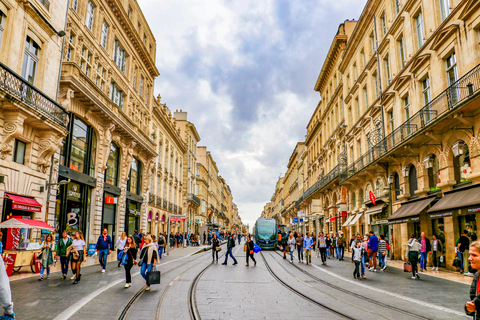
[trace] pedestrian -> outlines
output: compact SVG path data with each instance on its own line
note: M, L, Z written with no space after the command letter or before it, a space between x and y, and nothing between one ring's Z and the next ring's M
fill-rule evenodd
M205 246L206 242L206 231L204 231L203 236L203 243Z
M296 242L298 258L300 263L304 262L303 261L303 247L304 239L299 233L298 236L296 238Z
M211 245L213 244L211 243L212 241L212 235L210 231L208 234L208 244Z
M431 253L431 247L429 239L425 237L425 232L422 232L421 235L420 242L421 246L420 257L420 271L427 271L427 262L428 254Z
M156 262L158 258L157 253L156 246L152 243L152 239L150 235L145 235L143 241L144 239L144 245L141 250L139 261L139 265L142 267L140 272L142 276L146 281L146 285L145 290L148 291L150 290L150 284L148 280L147 273L152 271L152 268L156 266Z
M337 240L338 254L338 259L341 261L345 260L344 259L344 248L346 241L345 236L344 238L343 232L340 232Z
M158 241L158 247L159 259L162 259L163 251L164 251L166 246L166 242L165 237L161 234L159 234Z
M212 243L212 263L215 261L219 262L218 261L218 251L220 251L221 248L220 246L220 242L216 234L214 234L213 237L214 238L208 241ZM219 248L220 248L220 249L216 249ZM216 255L216 260L215 258Z
M288 248L287 250L288 246L288 236L286 235L282 235L281 245L283 250L283 259L286 259L286 255Z
M466 268L467 273L465 274L470 275L472 275L471 274L468 269L468 261L464 255L465 251L469 249L470 242L467 236L468 236L468 231L464 230L461 235L461 236L457 241L456 247L455 251L461 262L460 269L460 274L463 274Z
M153 246L154 244L158 253L158 249L159 247L157 239L155 235L151 235Z
M38 280L41 281L43 280L44 271L46 270L47 274L47 279L49 279L50 269L50 267L53 263L53 249L55 244L54 243L53 238L51 234L47 234L49 235L46 235L44 240L41 245L41 263L40 276Z
M235 242L230 232L228 232L227 241L227 252L225 256L225 260L223 264L222 262L222 265L227 265L228 256L230 255L231 257L234 261L233 265L239 264L238 263L236 259L233 255L232 251L235 246Z
M68 271L68 263L69 265L68 257L66 253L67 252L67 248L72 244L72 240L68 235L66 230L65 229L62 233L62 239L60 239L57 245L57 252L56 250L57 255L60 259L60 260L62 275L61 279L64 280L66 279Z
M0 232L0 254L3 253L3 241L2 243L3 234L4 233Z
M128 262L124 265L126 280L125 288L131 287L132 286L131 281L131 270L133 266L137 264L136 258L138 250L134 239L131 235L126 238L126 242L123 249L124 255L127 255L126 262Z
M117 256L118 258L119 253L124 250L125 245L127 240L127 237L126 232L122 232L120 237L118 238L116 242ZM118 266L119 268L121 264L121 260L119 260L118 262Z
M303 247L305 251L305 255L306 265L312 264L311 263L311 252L314 242L311 236L310 237L310 233L307 233L305 238L303 242Z
M387 252L387 243L386 243L384 235L380 235L380 239L378 242L378 247L379 263L382 268L381 269L383 272L386 268L386 265L385 260Z
M354 278L356 279L360 279L361 275L360 274L360 267L363 254L364 250L362 245L361 242L354 242L355 245L352 248L352 263L355 263L355 268L353 274Z
M432 251L432 261L433 265L432 270L433 272L434 270L438 271L438 265L439 265L438 261L443 254L443 245L440 239L439 240L435 234L432 237L431 247Z
M361 235L358 235L357 238L358 241L361 242L364 249L364 252L362 256L361 264L361 268L362 278L365 279L366 279L365 273L366 263L369 259L368 252L368 236L365 235L362 242L362 238Z
M322 262L322 265L326 265L326 261L327 257L326 258L327 246L327 240L324 236L324 233L322 232L321 231L318 237L317 244L318 251L319 250Z
M480 309L480 295L479 276L479 272L476 272L471 285L470 290L470 300L465 305L465 311L467 315L472 316L474 320L480 320L480 312L476 312ZM475 241L470 244L469 251L469 257L468 259L471 264L472 269L480 271L480 241Z
M293 263L293 254L295 250L296 240L294 237L295 236L291 233L290 232L287 243L289 249L288 249L290 253L290 262Z
M369 262L370 266L369 271L373 271L375 272L377 271L376 266L377 268L377 259L378 243L378 239L372 230L368 233L370 234L368 244L368 250Z
M252 240L251 242L250 236L247 236L246 241L246 247L247 245L246 254L246 266L249 266L249 256L254 262L255 267L256 265L256 261L254 258L254 244Z
M338 245L339 235L337 231L335 234L335 235L332 240L332 243L334 247L335 251L335 256L338 260L339 258L339 249Z
M73 257L72 260L72 270L76 270L74 272L75 281L72 283L74 284L78 284L78 283L81 279L81 263L86 261L85 248L85 243L83 234L81 230L78 230L75 234L75 238L72 242L72 245L78 253L78 257L77 259Z
M108 234L108 230L105 228L102 233L98 238L95 251L98 253L99 259L100 264L102 268L102 273L104 273L106 269L107 259L108 261L108 255L112 252L113 248L113 244L111 239L109 235Z
M407 262L411 263L412 271L412 279L420 279L418 272L418 257L421 249L421 245L419 241L415 238L415 234L412 234L410 239L408 240L406 249L407 257Z
M353 249L357 240L357 237L356 236L352 234L352 236L350 240L349 246L350 250L351 248L353 253Z
M13 308L13 304L11 292L10 283L5 267L3 258L0 257L0 304L4 310L3 320L7 320L16 319L15 314Z
M136 244L137 249L141 248L140 247L140 244L142 240L140 236L139 237L138 232L139 231L135 230L133 236L134 239Z
M331 259L332 251L331 249L332 245L332 241L329 234L327 234L326 238L325 242L326 240L326 246L327 258L330 259Z

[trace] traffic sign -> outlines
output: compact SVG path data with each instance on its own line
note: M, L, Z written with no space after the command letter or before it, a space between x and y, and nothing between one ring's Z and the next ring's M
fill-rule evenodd
M371 200L373 205L375 205L375 196L374 194L370 189L369 194L370 200Z
M298 223L298 218L293 218L293 223Z

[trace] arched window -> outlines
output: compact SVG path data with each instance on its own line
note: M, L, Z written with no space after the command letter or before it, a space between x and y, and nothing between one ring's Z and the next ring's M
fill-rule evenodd
M379 178L376 182L375 185L376 193L376 197L378 197L379 198L383 196L384 192L384 185L383 180Z
M416 169L414 165L410 165L409 172L409 180L410 192L410 196L414 196L415 194L414 192L418 189L417 180L417 176Z
M454 176L457 183L466 182L467 180L467 174L471 174L471 165L469 151L467 144L466 144L461 141L454 144L454 157L453 161L454 167Z
M428 184L431 192L432 191L436 189L437 189L437 183L439 183L439 167L438 158L434 155L432 155L428 158L424 160L428 173Z
M141 189L141 163L137 158L133 157L130 172L128 183L128 187L127 189L132 193L139 195L141 192L140 187Z
M365 206L364 195L364 190L362 189L360 189L359 196L360 204L360 208L363 208Z
M355 210L357 206L356 201L356 196L355 192L352 192L352 209Z
M105 182L111 185L117 186L118 181L118 177L119 155L119 150L118 146L114 143L111 143L111 145L108 159L107 164L107 168L105 174Z

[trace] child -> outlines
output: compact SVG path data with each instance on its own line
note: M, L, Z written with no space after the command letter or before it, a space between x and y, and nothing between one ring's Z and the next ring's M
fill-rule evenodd
M363 247L359 241L357 241L355 245L356 246L351 249L353 250L352 257L352 263L355 263L355 269L353 273L353 275L355 279L359 278L360 280L360 273L359 269L363 253Z

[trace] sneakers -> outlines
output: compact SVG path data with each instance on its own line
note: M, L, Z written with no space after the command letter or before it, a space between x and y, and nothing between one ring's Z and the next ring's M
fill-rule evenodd
M105 273L105 269L102 269L102 273Z
M254 261L254 266L256 266L256 261Z
M227 263L225 262L223 263L221 264L223 265L227 265Z
M374 272L377 272L377 269L373 269Z
M249 265L250 264L246 264L247 268Z
M64 275L66 274L62 275L61 280L65 280L66 279L66 275Z
M73 283L74 285L79 283L78 282L76 279Z
M366 276L364 275L362 275L362 279L366 279Z
M75 280L76 278L76 274L72 274L74 275L69 279L71 280Z
M419 279L420 279L419 275L420 274L416 273L416 278Z
M417 277L413 276L410 278L415 280L416 278Z
M15 314L15 313L10 314L12 315L8 315L6 314L2 316L0 316L0 320L5 320L16 319Z
M129 283L125 284L125 288L129 288L131 286L128 284Z
M239 263L236 261L232 264L235 265Z
M289 260L291 261L289 262L293 264L293 260Z
M465 276L469 276L474 274L470 272L469 272L464 273Z
M40 276L38 280L41 281L43 281L43 276Z
M384 267L380 269L383 271L387 269L387 266L384 266Z
M49 275L47 275L46 279L50 279Z

